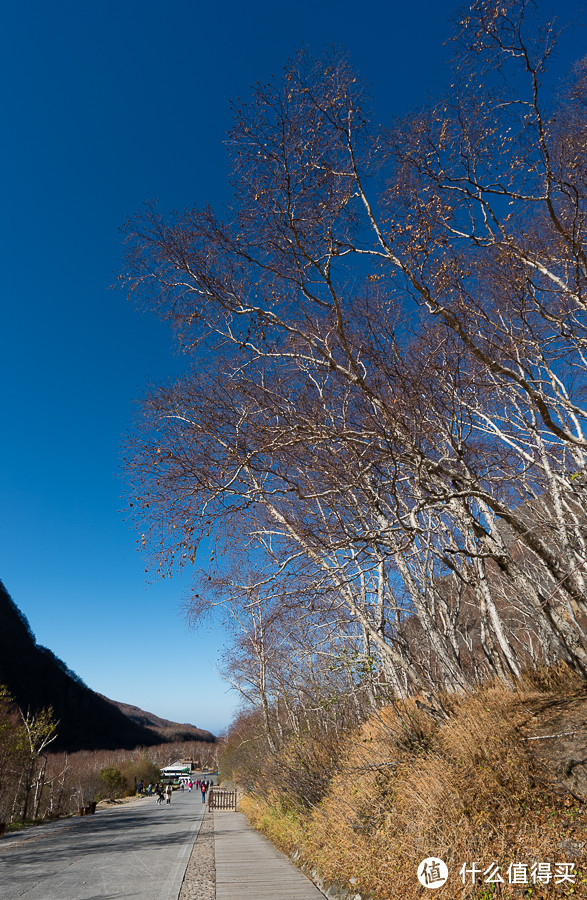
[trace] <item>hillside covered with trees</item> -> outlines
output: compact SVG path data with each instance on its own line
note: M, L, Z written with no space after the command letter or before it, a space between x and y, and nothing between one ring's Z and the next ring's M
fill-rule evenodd
M136 708L124 707L93 691L72 671L48 649L37 644L28 622L0 581L0 684L5 686L10 696L24 713L37 714L50 708L57 728L51 746L52 751L65 751L132 748L159 744L167 740L214 741L212 733L191 726L168 722Z

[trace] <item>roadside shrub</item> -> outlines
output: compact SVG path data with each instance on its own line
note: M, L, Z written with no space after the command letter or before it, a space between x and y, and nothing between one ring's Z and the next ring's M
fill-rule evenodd
M125 779L127 790L131 792L135 791L138 784L142 781L147 785L150 783L155 783L160 780L161 774L160 768L144 755L135 760L127 760L121 764L120 769Z
M96 797L97 800L104 799L116 799L125 795L128 791L128 787L127 780L122 772L114 766L108 766L100 770L99 775L100 783L102 787L100 792Z

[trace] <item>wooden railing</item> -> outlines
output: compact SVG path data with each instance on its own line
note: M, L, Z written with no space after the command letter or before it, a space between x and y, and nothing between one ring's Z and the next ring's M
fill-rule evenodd
M236 790L228 790L215 787L210 787L208 795L208 803L209 809L228 810L236 811L237 805L237 794Z

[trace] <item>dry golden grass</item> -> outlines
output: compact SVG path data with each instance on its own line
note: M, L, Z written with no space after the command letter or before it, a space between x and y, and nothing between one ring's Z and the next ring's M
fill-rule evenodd
M288 806L286 798L273 797L269 803L249 798L242 806L254 823L287 852L296 854L327 881L345 886L378 900L410 900L431 894L417 882L416 869L423 857L438 856L446 862L451 873L447 884L433 893L444 899L504 897L561 898L570 895L587 898L587 866L558 846L564 841L587 841L586 821L575 798L554 793L530 752L531 744L526 740L531 718L529 707L535 700L579 689L573 676L563 674L549 690L527 680L511 691L498 684L488 684L464 698L450 698L450 715L447 723L438 724L412 701L380 710L349 741L340 770L332 779L326 796L319 805L305 814ZM506 872L510 863L552 863L574 862L580 873L574 885L509 885ZM506 882L495 895L489 885L463 886L459 871L464 862L469 868L474 861L485 870L492 862L499 863Z

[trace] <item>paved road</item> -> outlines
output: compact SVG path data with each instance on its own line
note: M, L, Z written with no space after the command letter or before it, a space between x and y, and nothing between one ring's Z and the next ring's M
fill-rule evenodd
M199 830L204 808L199 791L174 793L171 805L158 805L154 799L146 799L84 817L68 819L0 839L0 900L118 900L177 900L192 846Z

